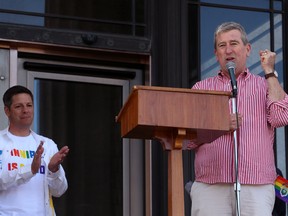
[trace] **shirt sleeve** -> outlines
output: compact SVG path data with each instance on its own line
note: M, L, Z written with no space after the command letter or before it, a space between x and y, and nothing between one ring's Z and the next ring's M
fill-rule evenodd
M277 101L272 101L268 99L267 100L267 105L268 121L271 125L271 126L276 128L278 127L282 127L286 125L288 125L288 96L287 93L285 97L283 100Z
M46 140L47 155L45 155L45 160L47 171L47 176L46 176L49 190L52 196L57 197L59 197L64 194L68 187L67 178L66 180L65 172L61 164L58 171L54 173L49 170L48 167L49 162L53 155L59 151L57 145L52 140L48 139L49 140Z
M58 171L54 173L48 170L47 178L49 189L49 190L54 197L59 197L64 194L68 187L68 185L67 180L65 176L65 172L62 166L60 164L60 167Z
M31 165L27 165L10 171L3 169L3 165L4 165L5 165L5 161L2 161L3 164L0 164L2 165L0 168L0 191L9 189L9 188L17 186L23 184L27 182L34 176L31 169Z

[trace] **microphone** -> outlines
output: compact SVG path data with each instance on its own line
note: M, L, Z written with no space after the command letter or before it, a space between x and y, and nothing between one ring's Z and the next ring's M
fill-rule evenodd
M232 89L233 97L236 97L237 95L237 83L235 75L235 63L231 61L229 61L228 63L227 61L226 67L228 71L230 76Z

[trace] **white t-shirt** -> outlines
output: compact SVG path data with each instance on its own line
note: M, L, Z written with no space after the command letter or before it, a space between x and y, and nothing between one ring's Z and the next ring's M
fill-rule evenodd
M4 198L1 202L2 207L1 212L3 212L5 216L40 216L45 215L44 202L44 186L45 168L42 163L38 173L27 182L23 184L7 190L0 192L2 198ZM8 166L2 168L5 169L12 170L24 165L31 166L34 155L39 144L35 140L31 134L26 137L21 137L15 136L10 133L8 133L9 138L13 141L11 155L8 162Z

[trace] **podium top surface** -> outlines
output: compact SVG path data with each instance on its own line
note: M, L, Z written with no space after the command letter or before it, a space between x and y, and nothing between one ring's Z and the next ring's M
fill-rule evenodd
M231 92L225 91L217 91L205 90L201 90L185 88L164 87L154 86L147 86L138 85L134 86L131 94L129 95L133 94L134 91L143 90L152 91L156 91L173 92L187 93L200 94L204 94L221 95L225 95L230 97L231 96Z

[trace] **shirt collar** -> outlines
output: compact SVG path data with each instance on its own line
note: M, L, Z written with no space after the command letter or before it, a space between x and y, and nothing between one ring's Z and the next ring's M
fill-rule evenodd
M245 79L248 78L251 74L248 68L247 68L241 73L240 74L237 79L240 79L238 78L243 79L241 78ZM218 72L218 76L223 79L225 77L226 77L223 72L224 71L220 70Z
M9 129L9 127L6 127L5 129L1 131L1 134L4 135L9 139L10 139L8 135ZM31 134L35 139L36 141L40 142L39 135L37 135L34 131L30 129Z

